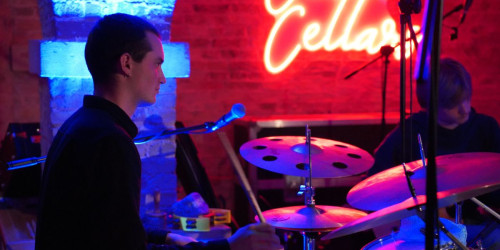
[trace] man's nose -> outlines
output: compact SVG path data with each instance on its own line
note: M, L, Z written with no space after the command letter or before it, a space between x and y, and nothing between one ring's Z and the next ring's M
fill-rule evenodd
M159 81L160 79L160 84L162 84L166 83L166 79L162 69L160 67L160 77Z
M464 102L459 105L459 110L458 110L460 114L466 114L470 112L470 103L468 102Z

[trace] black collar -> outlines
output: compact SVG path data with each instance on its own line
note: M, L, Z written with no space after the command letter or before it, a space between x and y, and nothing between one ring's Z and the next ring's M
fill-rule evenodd
M116 104L101 97L89 95L84 96L83 106L86 108L94 108L102 110L108 113L112 118L115 122L125 129L128 134L133 138L137 136L138 132L137 127L128 115Z

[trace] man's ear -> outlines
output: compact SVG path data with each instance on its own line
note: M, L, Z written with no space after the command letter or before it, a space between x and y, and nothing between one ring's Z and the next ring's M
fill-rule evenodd
M119 71L123 73L126 77L130 77L131 76L132 60L133 60L130 54L129 53L125 53L120 56L119 65Z

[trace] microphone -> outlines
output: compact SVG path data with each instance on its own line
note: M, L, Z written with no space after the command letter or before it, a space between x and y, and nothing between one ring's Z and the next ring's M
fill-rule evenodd
M231 109L228 113L224 115L212 125L211 123L208 127L208 130L212 132L225 126L231 122L231 121L236 119L245 116L245 108L243 104L239 103L233 105Z
M472 0L465 0L463 6L463 12L460 19L460 23L461 25L464 21L468 10L471 6L472 4Z

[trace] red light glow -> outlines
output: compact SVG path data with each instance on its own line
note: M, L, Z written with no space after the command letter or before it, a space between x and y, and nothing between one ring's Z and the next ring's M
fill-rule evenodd
M266 9L276 20L269 34L264 51L264 63L267 70L272 74L276 74L286 69L292 62L301 50L314 51L322 49L329 51L340 49L344 51L365 51L370 54L378 53L381 46L387 45L396 46L399 42L400 36L396 29L396 23L391 17L386 4L386 0L373 0L369 1L363 0L352 1L344 0L321 1L301 0L284 0L278 1L264 0ZM399 46L393 55L399 60ZM420 26L414 25L415 32L419 30ZM409 41L406 53L409 56ZM280 1L281 5L273 4ZM416 39L421 40L421 34Z

